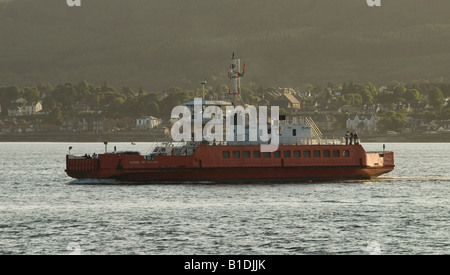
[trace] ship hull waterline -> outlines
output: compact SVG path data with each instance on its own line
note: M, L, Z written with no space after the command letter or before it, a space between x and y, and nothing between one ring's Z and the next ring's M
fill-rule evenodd
M172 168L146 169L134 169L124 170L119 174L113 176L101 175L92 171L67 171L69 176L78 179L88 181L94 179L113 180L122 182L143 183L168 183L172 182L176 183L189 182L193 183L198 182L231 182L235 183L246 182L296 183L344 181L349 180L368 180L376 178L381 175L392 171L395 167L362 167L358 166L350 167L334 167L257 167L251 168L247 167L243 168Z

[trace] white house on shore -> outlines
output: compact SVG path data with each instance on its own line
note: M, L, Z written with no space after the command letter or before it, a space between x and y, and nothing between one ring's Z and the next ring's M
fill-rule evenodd
M16 102L16 104L14 108L8 109L8 116L17 116L30 115L35 114L43 110L42 104L39 100L38 102L34 102L30 104L26 104L25 102L19 103L21 102Z
M376 129L377 116L373 114L351 114L353 115L349 115L346 124L346 129L351 130L366 133L373 133L377 130Z
M137 130L149 130L154 128L162 123L162 120L158 118L151 116L145 116L147 117L143 117L136 119L136 123L135 128Z

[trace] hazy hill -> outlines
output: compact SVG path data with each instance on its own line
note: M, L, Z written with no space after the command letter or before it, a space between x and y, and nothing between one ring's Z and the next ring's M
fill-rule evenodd
M380 84L392 80L431 79L450 76L450 2L446 0L382 0L382 7L369 8L364 0L196 0L82 0L82 7L68 7L65 0L15 0L7 3L0 3L0 84L34 85L42 80L57 83L87 81L94 83L106 81L117 87L128 86L135 88L141 86L151 91L179 85L185 88L200 87L200 80L207 79L209 84L225 83L229 59L233 51L245 59L247 72L244 84L298 86L307 83L318 83L352 81L370 81Z

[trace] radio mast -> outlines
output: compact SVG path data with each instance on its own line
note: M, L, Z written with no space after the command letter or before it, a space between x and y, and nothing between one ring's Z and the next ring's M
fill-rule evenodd
M234 51L231 60L232 61L230 67L228 75L232 83L231 84L232 89L229 89L229 93L232 97L232 102L233 106L237 106L237 98L240 97L241 90L240 89L240 78L244 76L245 70L245 62L241 71L240 58L235 57Z

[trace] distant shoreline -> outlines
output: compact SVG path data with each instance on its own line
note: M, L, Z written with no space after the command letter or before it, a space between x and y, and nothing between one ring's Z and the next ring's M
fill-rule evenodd
M428 142L441 143L450 142L450 133L446 133L426 134L412 133L414 134L402 134L391 136L381 134L365 135L361 135L360 138L362 143L367 142L390 142L394 143L409 142L419 142L424 143ZM333 136L326 133L323 134L324 137L331 137Z
M0 134L0 142L106 142L162 142L166 136L162 134L154 134L147 132L117 132L113 133L32 133ZM361 142L426 142L432 142L441 143L450 142L450 133L439 133L435 134L404 134L395 136L377 135L364 135L360 136ZM323 136L325 140L327 136L330 140L334 134L324 133Z
M164 140L165 135L159 134L154 134L147 132L118 132L114 133L31 133L9 134L0 134L0 142L106 142L104 141L113 142L159 142Z

